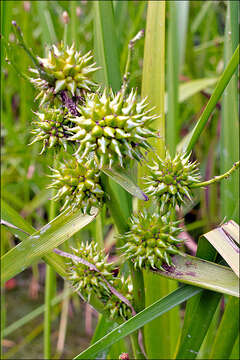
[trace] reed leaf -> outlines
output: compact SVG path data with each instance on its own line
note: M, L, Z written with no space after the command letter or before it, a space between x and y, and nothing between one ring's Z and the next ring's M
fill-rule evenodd
M235 342L238 336L239 332L239 300L233 297L229 297L227 301L226 307L222 318L216 335L213 344L211 352L209 359L228 359L230 356ZM239 353L239 348L238 351Z
M204 129L210 115L215 107L223 92L227 86L233 75L238 65L239 51L239 45L233 55L222 75L221 75L212 95L207 104L202 114L194 128L190 134L186 137L184 145L182 150L185 151L190 152Z
M76 213L63 213L32 235L28 237L12 249L2 257L2 263L1 282L5 282L22 271L28 266L30 265L50 251L61 244L68 239L78 231L95 219L98 210L95 210L93 215L83 215L81 211L77 211Z
M137 186L131 178L127 171L123 169L111 168L113 169L103 168L100 170L103 172L117 183L127 191L127 192L141 200L145 201L149 200L146 194Z
M165 313L174 307L180 304L195 295L202 291L196 287L184 285L167 296L157 301L153 304L149 306L139 313L106 335L80 354L73 359L95 359L98 353L123 338L139 329L149 322Z
M150 271L154 273L155 277L159 275L173 279L176 279L180 282L200 287L217 292L238 297L239 297L239 282L237 277L235 273L228 267L224 266L195 257L188 255L184 256L180 255L175 255L172 259L175 267L171 267L166 269L166 271L154 270Z

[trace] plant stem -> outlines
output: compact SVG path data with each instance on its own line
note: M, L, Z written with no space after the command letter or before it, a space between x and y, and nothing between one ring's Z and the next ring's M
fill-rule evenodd
M46 265L46 270L45 293L45 302L44 325L44 358L47 359L51 359L51 302L55 295L56 291L56 274L54 270L51 265ZM56 202L52 199L50 203L49 216L49 221L53 220L56 214ZM57 161L55 153L54 155L54 162L53 160L54 166L53 165L54 169ZM56 190L54 188L52 192L52 198L55 194Z
M197 188L207 186L219 181L223 180L221 179L228 178L231 174L231 173L239 167L240 163L240 161L239 161L235 163L234 164L230 170L229 170L225 173L221 175L215 177L207 181L203 182L196 183L191 186L191 188Z
M142 31L141 29L134 38L130 40L129 44L128 45L128 54L125 69L123 77L123 84L121 88L122 93L125 94L125 93L127 89L130 72L129 72L131 61L132 54L135 43L143 37L144 33L143 29Z
M44 79L50 83L53 83L54 81L54 77L46 73L41 67L41 65L39 61L35 55L33 53L27 46L24 41L22 33L20 28L16 23L15 21L12 21L13 28L17 39L18 39L19 44L24 50L33 62L38 69L39 71L40 77Z

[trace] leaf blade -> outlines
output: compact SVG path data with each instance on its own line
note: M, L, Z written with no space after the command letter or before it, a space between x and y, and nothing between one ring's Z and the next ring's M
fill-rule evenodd
M137 330L149 322L163 314L193 296L202 291L201 290L191 286L184 286L172 292L172 293L167 296L157 301L127 321L123 324L119 326L87 349L80 354L73 359L93 359L101 351L123 338Z
M58 246L65 241L82 228L94 220L97 214L97 210L95 210L94 215L84 215L79 211L73 214L62 214L46 225L34 234L28 237L12 249L2 257L2 263L1 282L4 282L16 275L39 258L43 256L54 248Z
M114 168L110 169L106 168L102 168L101 171L111 178L122 187L129 193L134 196L141 200L145 201L149 200L146 194L137 186L124 169L121 169L121 173L118 169Z

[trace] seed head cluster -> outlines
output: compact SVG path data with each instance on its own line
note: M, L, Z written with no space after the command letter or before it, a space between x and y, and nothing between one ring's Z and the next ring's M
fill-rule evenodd
M200 175L197 162L189 162L190 154L177 154L172 160L168 152L165 159L161 159L160 157L156 157L156 159L153 163L153 165L149 165L150 174L147 178L146 181L147 186L145 192L156 199L162 211L165 209L173 208L177 205L180 207L184 202L187 199L191 200L192 194L191 186L200 181Z
M121 318L125 320L131 316L131 309L122 301L117 296L112 294L104 279L113 287L130 301L132 301L132 287L130 279L129 277L126 281L123 277L113 277L115 267L113 264L108 262L108 257L104 255L104 251L99 250L98 245L92 242L90 243L82 243L76 248L72 249L74 255L83 259L90 263L95 265L99 272L94 271L87 266L73 259L72 258L69 264L69 271L68 278L75 290L80 292L83 297L88 301L92 295L97 297L104 305L107 314L114 320Z
M63 162L59 162L57 169L52 169L53 173L51 176L53 180L49 187L57 189L57 192L53 199L58 201L64 198L64 204L62 210L67 208L72 210L76 208L81 209L85 213L90 213L91 207L101 207L104 196L104 191L101 185L100 178L100 172L96 169L89 168L83 163L80 164L77 159L73 157L71 157Z
M38 58L39 62L41 65L41 71L38 69L29 69L37 76L31 79L31 81L40 91L37 98L41 100L41 105L54 99L61 91L66 90L72 96L81 96L85 93L90 91L96 85L91 78L93 73L98 69L95 65L95 63L91 63L93 57L90 52L82 56L81 53L76 50L74 44L70 47L61 42L58 46L53 45L48 53L48 57L44 58Z
M137 94L133 90L127 98L119 91L116 96L112 93L108 96L105 90L101 96L97 93L87 96L84 105L79 106L79 112L81 116L70 119L76 125L70 130L75 134L69 139L80 144L76 152L83 160L91 153L98 167L106 166L111 168L113 166L125 166L131 158L140 161L143 157L142 150L149 150L150 146L147 138L156 136L153 130L149 125L156 117L149 115L150 110L147 110L147 103L145 99L140 102L136 101Z
M42 154L47 148L51 148L55 147L59 148L63 147L67 151L67 139L71 133L69 131L69 121L67 117L68 111L54 107L52 108L45 108L40 111L42 112L36 112L37 121L33 122L33 124L36 127L31 131L34 136L33 140L30 145L36 142L42 142L43 146L40 154Z
M132 217L129 231L123 235L118 236L126 243L122 248L124 252L124 257L132 261L135 268L156 268L164 270L163 266L164 264L169 266L173 265L171 255L180 254L178 247L183 241L176 238L182 230L178 227L179 221L172 221L170 212L162 214L148 212L145 210Z

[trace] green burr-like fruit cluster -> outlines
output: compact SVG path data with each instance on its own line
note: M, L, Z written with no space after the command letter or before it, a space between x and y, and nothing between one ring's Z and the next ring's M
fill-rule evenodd
M163 215L155 213L153 214L145 210L136 216L133 216L131 220L130 231L120 236L126 244L122 247L125 257L133 262L135 268L156 268L164 270L162 266L164 264L169 266L173 265L171 255L180 254L177 246L181 244L182 240L178 239L177 237L181 230L178 226L179 221L172 221L170 212L166 213Z
M91 89L95 84L91 79L92 73L98 70L94 63L90 64L93 57L90 52L82 56L80 52L76 51L74 43L70 48L62 42L57 46L53 45L49 51L47 58L38 58L39 62L41 65L41 71L38 69L29 69L38 77L31 79L32 83L41 91L38 97L42 99L41 104L54 98L54 95L58 94L61 91L66 90L73 96L81 96L86 92L91 91ZM45 73L45 76L41 75Z
M101 97L99 94L91 94L86 97L85 105L79 106L79 112L81 116L70 119L76 126L71 129L74 134L69 140L80 142L76 153L84 160L87 156L94 159L99 167L105 166L111 167L116 165L125 166L130 159L134 159L141 160L143 156L141 151L151 149L147 138L156 136L153 130L149 126L151 122L155 119L155 116L151 116L146 108L147 104L145 99L138 103L136 99L137 94L133 90L125 100L123 93L119 92L114 96L112 92L108 97L106 90Z
M77 260L71 259L68 278L71 282L75 290L80 292L84 298L88 301L91 295L95 295L102 301L106 302L111 294L111 292L107 285L104 281L103 278L107 280L113 286L113 275L114 267L112 263L108 263L107 260L108 256L105 256L104 251L100 251L97 244L93 242L89 243L82 243L77 248L73 248L73 254L79 257L96 266L99 272L97 272L91 269L86 265L79 262Z
M111 293L111 297L109 297L107 302L106 303L105 308L109 313L112 320L116 318L123 318L121 319L126 320L128 319L132 316L132 312L129 306L120 299L115 295ZM128 278L120 277L114 278L113 284L114 288L119 289L119 292L128 300L129 300L131 304L133 300L132 288L132 284L130 276Z
M152 166L149 165L150 174L147 178L146 183L148 186L145 190L146 194L155 197L159 204L161 211L177 205L180 207L184 202L185 197L191 200L192 190L191 192L191 186L196 183L199 182L200 176L197 162L189 162L190 155L177 153L173 160L168 152L165 159L157 157Z
M108 256L105 256L104 251L99 249L97 244L93 242L89 243L81 243L77 249L73 248L73 254L91 264L95 265L99 272L89 268L88 266L78 261L71 258L68 278L71 282L75 290L80 292L83 297L89 302L91 295L95 295L104 304L104 308L109 314L112 320L122 318L125 320L131 316L131 309L122 300L112 293L108 285L108 284L118 291L131 302L132 300L132 287L130 278L125 279L122 277L114 277L114 272L115 268L113 263L108 263L107 260ZM109 283L107 284L104 280L105 279Z
M100 172L97 170L91 169L82 163L79 163L76 158L69 156L69 159L66 159L65 162L59 162L57 169L52 169L53 173L51 176L54 181L48 187L56 188L57 192L53 199L57 200L64 199L63 209L68 208L74 209L75 208L79 208L85 213L90 213L91 207L101 207L104 194L100 181Z
M66 151L67 145L67 137L69 137L69 121L66 116L67 112L66 110L62 110L57 108L48 108L41 111L43 112L36 112L35 115L37 116L38 120L32 123L37 127L31 131L35 136L31 144L39 141L43 143L43 148L42 146L41 154L48 148L59 147L63 147Z

